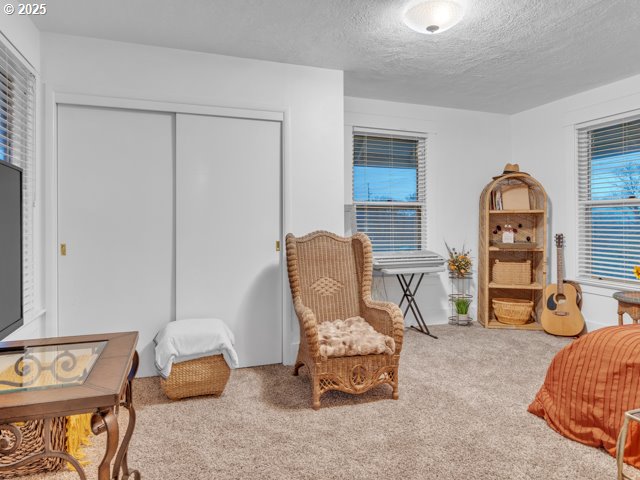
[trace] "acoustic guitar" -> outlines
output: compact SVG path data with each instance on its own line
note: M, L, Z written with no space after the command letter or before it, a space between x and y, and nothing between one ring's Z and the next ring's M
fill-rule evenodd
M560 336L577 336L583 330L585 323L579 307L580 300L578 292L574 285L564 282L564 234L555 234L555 242L557 250L557 284L551 284L546 287L544 293L544 306L541 318L541 323L544 330L550 334Z

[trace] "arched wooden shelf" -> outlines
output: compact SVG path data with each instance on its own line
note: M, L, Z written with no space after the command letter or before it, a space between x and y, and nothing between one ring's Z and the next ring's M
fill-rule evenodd
M546 285L547 273L547 195L543 187L536 179L525 173L510 173L495 178L484 187L480 199L479 226L478 279L478 322L487 328L506 328L530 330L541 330L540 317L543 306L543 290ZM492 299L501 297L527 299L534 301L534 320L524 325L509 325L498 322L493 312ZM511 262L531 260L532 276L530 285L496 284L492 282L492 269L496 260ZM522 184L528 186L530 209L506 210L497 210L493 204L495 192L500 191L504 186ZM497 225L508 225L519 226L514 245L501 245L501 232L494 234Z

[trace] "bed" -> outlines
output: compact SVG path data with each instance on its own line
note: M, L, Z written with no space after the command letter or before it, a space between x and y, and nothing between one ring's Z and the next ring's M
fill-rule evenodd
M543 384L527 411L545 419L551 428L566 437L587 445L603 448L614 457L616 453L616 442L626 411L640 408L640 325L627 325L600 329L583 336L562 349L551 362ZM640 430L637 423L631 422L625 450L624 462L640 468Z

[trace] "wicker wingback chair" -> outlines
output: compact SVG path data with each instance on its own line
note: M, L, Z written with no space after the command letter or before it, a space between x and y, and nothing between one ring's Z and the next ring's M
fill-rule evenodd
M354 394L360 394L379 384L390 384L393 389L392 398L398 400L398 375L399 357L402 346L404 322L401 310L393 303L373 301L371 297L372 269L372 247L368 237L362 233L346 238L324 231L317 231L296 239L292 234L287 235L286 243L289 278L294 307L300 324L300 346L294 370L294 376L304 364L310 373L312 384L313 408L319 410L321 394L332 389ZM323 322L354 317L361 316L378 332L393 338L395 342L394 354L379 354L324 358L320 355L318 325Z

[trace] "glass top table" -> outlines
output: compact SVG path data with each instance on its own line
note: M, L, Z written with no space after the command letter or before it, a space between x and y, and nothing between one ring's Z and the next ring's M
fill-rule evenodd
M91 414L91 431L97 435L106 433L105 454L98 467L98 480L111 480L125 478L140 480L139 472L128 468L127 457L128 447L134 431L136 418L132 394L132 382L136 374L139 361L136 350L138 332L116 332L103 334L0 342L0 438L0 474L8 473L15 474L14 469L50 457L65 459L82 480L87 478L83 465L69 453L52 442L54 419L79 414ZM30 421L41 421L41 446L24 441L21 425ZM128 410L128 420L124 436L120 436L117 415Z
M52 345L0 348L0 394L51 388L61 388L83 384L87 378L107 343L106 341L75 343Z

